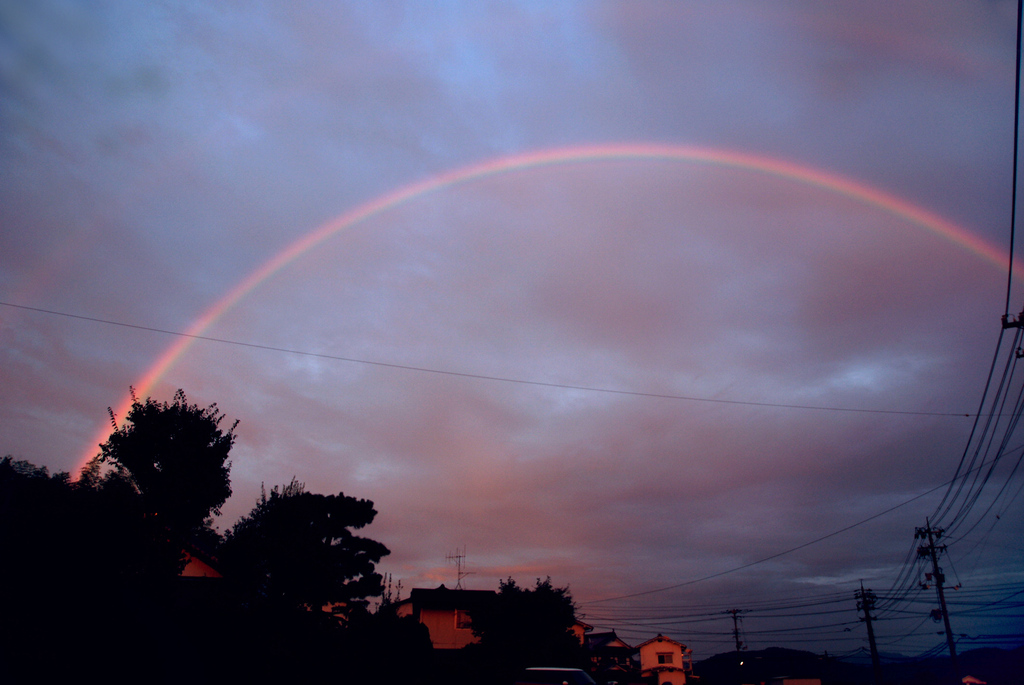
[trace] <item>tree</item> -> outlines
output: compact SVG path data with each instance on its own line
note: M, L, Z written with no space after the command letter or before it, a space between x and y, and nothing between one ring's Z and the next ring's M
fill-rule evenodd
M123 426L118 427L113 411L108 408L114 430L106 442L100 445L101 452L94 462L109 464L125 474L141 496L146 515L155 518L157 525L179 536L190 537L209 525L211 516L220 513L220 508L231 494L228 456L235 438L236 421L226 433L219 427L223 417L215 403L205 408L189 403L183 390L179 389L170 403L147 399L142 403L131 388L133 401ZM83 473L92 467L94 478L97 464L86 466Z
M373 683L377 685L414 685L425 681L434 664L433 648L427 627L412 616L397 616L393 609L374 612L358 611L348 618L338 641L332 646L337 664L332 680L344 682ZM449 677L439 682L453 682Z
M167 592L144 592L145 583L139 582L150 567L151 536L144 523L139 495L114 471L101 478L95 471L73 483L67 473L49 474L46 468L6 457L0 461L0 548L8 561L0 566L0 682L58 682L90 675L116 681L129 680L163 657L159 654L177 633L166 628L168 621L160 619L159 601ZM105 649L82 635L101 636L104 645L116 645L116 649Z
M538 580L533 590L520 587L511 577L500 583L497 600L473 612L471 617L474 632L480 639L480 643L464 648L476 656L478 661L490 664L509 681L524 668L531 666L585 667L586 661L582 646L572 631L575 620L575 606L568 588L555 588L549 578Z
M358 529L370 524L376 515L372 502L343 495L323 495L306 492L303 484L294 480L282 490L275 486L268 497L265 488L251 513L241 518L227 534L219 553L226 575L235 582L250 604L276 609L320 609L331 604L348 608L365 605L365 597L381 595L382 579L375 566L389 551L386 546L373 540L353 535L349 528Z

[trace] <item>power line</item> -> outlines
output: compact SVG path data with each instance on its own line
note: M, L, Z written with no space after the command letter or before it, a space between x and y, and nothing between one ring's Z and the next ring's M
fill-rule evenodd
M654 594L706 581L755 566L805 548L841 534L885 515L922 498L943 488L949 488L957 478L967 478L972 472L982 469L991 462L983 462L974 466L970 470L913 497L862 520L812 540L774 554L736 567L698 578L672 585L634 593L584 602L586 606ZM898 589L894 586L889 592L893 596L891 601L896 602L903 601L912 589L916 589L916 585L909 582L914 576L908 572L906 585ZM904 562L904 570L913 567L916 560L911 561ZM916 545L910 548L915 551ZM903 570L899 575L903 577Z
M749 563L710 575L673 585L630 594L590 601L585 604L594 604L652 594L674 589L716 578L760 564L799 550L846 532L891 512L930 494L948 485L947 483L943 483L903 502L855 523L810 541Z
M941 519L940 510L949 502L947 510L953 506L953 502L963 485L962 481L954 494L954 487L957 483L959 474L964 470L967 459L974 436L979 427L983 411L997 366L1005 328L999 333L989 370L972 427L959 462L952 478L949 482L950 487L938 504L931 518L937 520ZM977 451L971 461L972 466L977 456ZM1015 344L1019 333L1019 329L1015 334ZM966 470L971 468L967 465Z
M1018 0L1017 18L1016 68L1015 81L1013 155L1010 236L1006 306L1004 316L1008 316L1012 289L1013 265L1015 234L1016 207L1019 143L1020 101L1022 40L1021 11L1024 7L1024 3Z
M92 317L0 301L0 305L28 311L150 332L248 348L393 369L480 380L550 388L638 397L742 406L870 414L941 417L974 418L975 414L952 412L937 412L858 408L734 400L647 392L567 384L456 371L355 358L201 335Z

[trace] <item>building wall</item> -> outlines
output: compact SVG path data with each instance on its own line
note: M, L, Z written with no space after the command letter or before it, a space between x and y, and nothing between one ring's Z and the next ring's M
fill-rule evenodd
M684 685L686 681L683 658L682 646L674 641L666 639L662 640L656 639L639 646L642 676L657 674L658 685ZM669 663L659 663L658 654L667 654L671 655Z
M639 647L641 666L642 670L652 669L659 666L669 666L682 667L682 650L680 646L674 642L669 640L655 640L643 644ZM669 664L662 664L658 662L658 653L668 653L672 654L672 662Z
M456 611L452 609L425 609L420 610L420 622L428 628L431 640L435 649L460 649L469 644L478 642L478 638L473 633L470 627L457 627L456 622Z
M221 578L221 574L204 561L186 552L185 555L186 559L186 563L180 575L183 577L198 577Z

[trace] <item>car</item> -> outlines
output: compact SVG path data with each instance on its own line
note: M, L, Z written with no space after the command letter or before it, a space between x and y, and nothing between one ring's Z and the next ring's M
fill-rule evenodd
M515 685L596 685L595 681L584 670L573 668L547 667L526 668L515 682Z

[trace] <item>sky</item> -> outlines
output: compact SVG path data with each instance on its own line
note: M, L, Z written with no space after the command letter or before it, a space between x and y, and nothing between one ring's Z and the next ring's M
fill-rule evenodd
M967 449L1001 330L1000 316L1024 306L1024 281L1009 278L1017 3L1003 1L671 2L80 2L45 0L0 6L0 453L74 473L109 432L108 406L123 418L130 388L164 401L181 387L193 403L217 405L238 426L222 532L252 507L261 489L297 479L310 491L371 498L380 514L364 532L392 550L379 566L402 591L459 582L450 555L464 554L462 588L495 590L502 578L568 585L585 621L636 644L660 632L690 645L697 659L734 648L731 609L739 610L745 644L853 654L867 645L853 597L860 584L893 595L875 628L884 653L920 654L945 643L928 614L937 603L915 558L915 527L950 525L943 565L957 605L950 615L960 648L1024 643L1013 609L1024 589L1020 441L1008 431L1007 453L947 507L943 496Z

